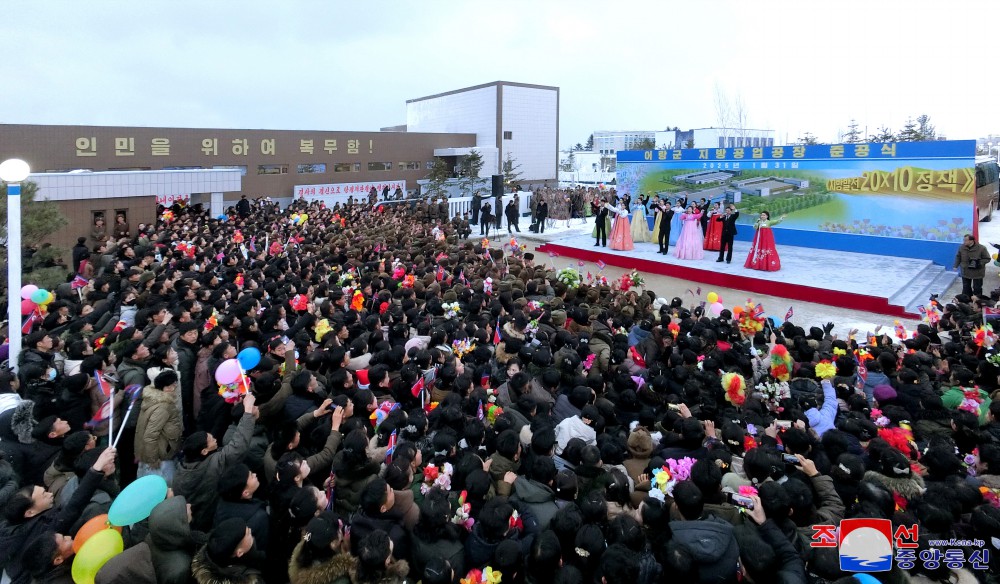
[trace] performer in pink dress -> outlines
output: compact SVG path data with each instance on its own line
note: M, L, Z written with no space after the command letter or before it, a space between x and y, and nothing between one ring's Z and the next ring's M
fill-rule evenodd
M744 265L745 268L766 271L778 271L781 267L780 261L771 227L781 222L785 216L772 221L768 212L764 210L755 224L755 233L750 251Z
M634 249L633 239L631 233L631 228L628 216L628 211L623 202L620 200L617 208L606 205L612 213L616 214L609 239L609 248L614 250L629 251Z
M686 212L681 215L681 222L682 226L680 235L677 241L675 252L675 256L680 259L689 260L698 260L703 259L704 255L703 244L704 239L700 223L701 213L696 213L694 206L689 206Z

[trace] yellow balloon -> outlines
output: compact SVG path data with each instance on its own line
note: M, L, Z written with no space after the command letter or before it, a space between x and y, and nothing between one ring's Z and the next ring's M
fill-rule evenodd
M715 292L709 292L707 296L707 300L709 304L713 304L719 301L719 297L717 293Z
M91 536L83 545L74 558L71 570L72 578L76 584L93 584L97 573L109 559L121 553L124 548L122 536L119 532L113 529L106 529Z

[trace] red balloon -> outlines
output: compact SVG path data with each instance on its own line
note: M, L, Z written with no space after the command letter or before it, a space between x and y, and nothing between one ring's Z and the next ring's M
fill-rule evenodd
M36 306L34 302L29 299L23 299L21 305L21 314L25 316L31 314L35 310Z

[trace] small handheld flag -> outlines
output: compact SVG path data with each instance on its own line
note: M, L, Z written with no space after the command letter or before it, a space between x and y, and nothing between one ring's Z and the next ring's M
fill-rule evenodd
M485 414L482 400L479 400L479 401L477 409L477 417L479 420L483 420L485 418Z
M412 386L411 391L411 395L414 397L418 397L423 391L425 387L425 382L423 376Z
M792 307L790 307L786 313L785 316L784 320L787 321L791 320L793 316L794 312Z
M84 287L89 284L89 280L78 274L76 274L71 284L71 289L76 290Z
M607 265L605 261L599 260L598 259L597 264L601 272L602 270L606 268Z
M396 446L397 440L397 432L398 431L394 430L390 435L386 453L386 464L391 464L394 451Z

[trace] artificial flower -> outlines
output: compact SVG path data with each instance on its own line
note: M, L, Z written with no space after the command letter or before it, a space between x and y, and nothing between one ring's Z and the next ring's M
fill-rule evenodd
M835 365L828 360L822 360L816 365L815 370L816 376L821 379L830 379L836 376L837 370Z
M746 397L746 384L744 378L737 373L731 372L723 375L721 383L725 393L725 399L734 406L741 406L745 403Z

